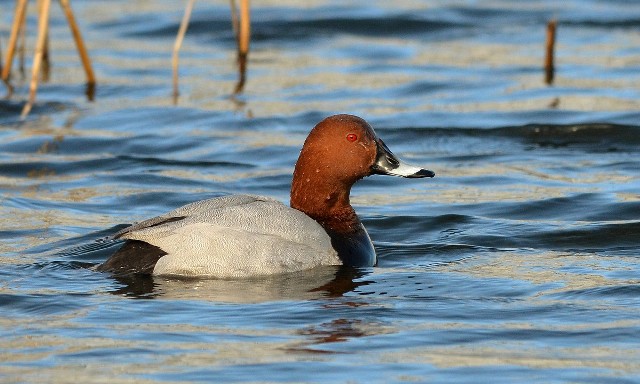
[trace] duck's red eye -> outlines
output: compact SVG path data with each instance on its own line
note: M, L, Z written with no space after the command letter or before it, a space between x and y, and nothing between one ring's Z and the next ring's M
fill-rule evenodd
M357 140L358 138L358 136L357 135L353 133L349 133L346 137L346 138L349 142L353 142Z

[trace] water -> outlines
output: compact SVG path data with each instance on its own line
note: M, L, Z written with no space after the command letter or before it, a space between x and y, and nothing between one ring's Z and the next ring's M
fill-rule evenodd
M95 102L86 102L80 64L59 8L52 6L52 78L39 89L38 102L27 122L17 119L28 84L16 74L16 96L0 103L0 382L459 382L620 383L640 381L640 162L637 155L640 144L640 4L627 1L490 1L318 2L256 2L253 6L253 38L246 92L235 97L234 45L227 2L198 2L181 56L181 96L177 107L171 104L170 51L184 4L171 1L73 2L99 78ZM355 185L352 199L379 252L379 267L354 271L326 268L293 275L238 281L155 279L117 280L87 268L105 260L115 246L104 238L128 223L150 217L195 200L228 193L266 194L287 201L291 171L307 131L323 117L341 111L366 117L395 154L438 173L433 180L404 180L374 176ZM544 86L541 68L546 21L558 18L557 72L554 87ZM0 0L0 33L4 49L14 2ZM33 37L36 17L27 19Z

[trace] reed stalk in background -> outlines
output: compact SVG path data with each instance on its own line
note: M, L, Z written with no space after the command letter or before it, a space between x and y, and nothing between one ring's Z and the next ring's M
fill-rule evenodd
M30 111L34 103L39 81L39 75L42 68L44 81L48 80L50 67L49 58L48 40L49 26L49 17L51 0L39 0L38 5L38 33L32 67L32 71L29 89L29 98L22 111L21 115L23 119ZM23 71L24 40L27 5L27 0L18 0L16 4L5 64L2 68L1 75L3 81L12 92L9 80L19 35L22 42L19 49L21 53L21 71ZM64 13L71 30L87 79L87 95L89 100L93 100L96 80L89 57L70 5L69 0L58 0Z
M250 5L249 0L240 0L240 12L234 0L230 0L231 16L232 25L236 39L237 47L237 61L239 77L234 90L234 95L241 93L246 82L246 73L250 41ZM179 64L179 53L189 24L195 1L196 0L188 0L179 28L173 48L172 55L172 63L173 103L177 104L179 93L179 76L178 72Z

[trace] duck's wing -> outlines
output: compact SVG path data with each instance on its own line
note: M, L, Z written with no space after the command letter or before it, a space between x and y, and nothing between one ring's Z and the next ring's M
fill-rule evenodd
M113 235L113 239L132 239L136 237L131 235L138 231L144 231L149 232L149 228L157 228L153 232L164 232L180 227L185 224L184 220L202 215L206 215L210 212L222 209L229 209L258 201L263 202L277 202L277 200L267 197L252 195L228 195L194 202L187 204L169 212L137 223L123 229ZM168 225L172 223L176 223L173 225Z
M225 229L248 233L254 233L275 236L291 242L305 244L321 244L322 248L330 238L324 229L315 221L300 211L291 208L274 199L257 196L243 195L232 195L195 202L187 205L166 214L149 219L124 229L117 233L114 237L118 238L144 241L157 246L160 239L171 236L179 230L183 233L182 227L186 227L187 234L189 228L217 227Z

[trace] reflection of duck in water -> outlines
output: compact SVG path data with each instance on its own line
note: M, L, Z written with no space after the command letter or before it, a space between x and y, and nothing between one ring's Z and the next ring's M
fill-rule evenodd
M303 146L293 174L290 208L271 198L243 195L232 195L191 203L168 213L131 226L116 233L115 238L128 240L119 250L96 269L120 275L142 274L228 278L261 276L306 270L324 265L373 266L377 261L373 244L349 201L351 186L361 178L374 174L383 174L414 178L435 176L433 172L400 162L377 136L369 124L359 117L348 115L336 115L323 120L311 131Z
M247 279L200 279L132 274L128 275L114 276L115 280L124 286L110 293L118 295L124 295L135 298L182 299L211 301L233 303L254 303L285 300L307 300L328 297L339 297L371 282L360 280L368 273L364 270L343 266L323 266L313 269L292 273L264 276Z

